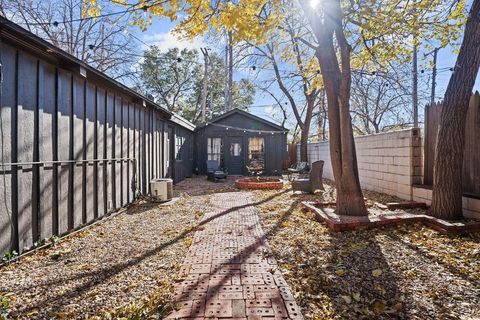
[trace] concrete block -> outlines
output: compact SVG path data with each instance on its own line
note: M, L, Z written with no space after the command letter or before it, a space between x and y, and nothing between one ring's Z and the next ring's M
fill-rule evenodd
M399 197L401 199L405 200L412 201L413 199L410 194L406 194L398 192L397 191L396 196ZM423 202L425 201L420 201Z
M404 194L410 194L411 188L411 186L405 185L397 184L397 191Z
M396 179L396 175L391 173L387 173L387 172L383 174L383 179L387 181L393 182L397 182Z
M383 160L383 164L389 165L393 164L393 158L394 160L393 156L384 156L382 160Z
M413 187L413 194L418 197L425 199L431 199L432 197L432 190L431 190L424 188Z
M396 175L396 182L399 184L410 186L412 182L411 176L405 175Z
M411 162L412 166L422 166L423 162L423 159L420 157L412 157Z
M463 209L463 213L464 217L472 219L480 219L480 212L476 211L472 211L467 209Z
M411 145L414 147L418 147L422 146L422 139L419 137L414 137L413 136Z
M410 158L408 157L403 157L395 156L394 159L394 165L401 166L410 166Z
M468 210L480 212L480 201L479 199L469 198L463 197L464 200L466 200L466 207ZM464 205L465 207L465 204Z
M422 157L422 149L419 147L412 147L412 155L415 157Z
M383 172L389 172L389 166L385 164L381 163L383 164L378 164L378 171Z
M382 180L380 180L379 183L379 187L385 190L392 190L393 192L393 189L391 189L392 183L388 181Z
M423 167L419 166L413 166L412 169L412 175L417 176L423 176Z

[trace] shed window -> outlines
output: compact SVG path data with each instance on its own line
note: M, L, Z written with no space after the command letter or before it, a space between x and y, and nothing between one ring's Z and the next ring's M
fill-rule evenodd
M241 148L240 143L231 143L230 148L230 154L235 157L240 156L241 152Z
M248 149L249 153L248 156L249 163L249 167L255 170L261 170L265 168L265 157L264 138L262 137L253 137L249 138L249 144Z
M176 136L175 144L176 154L176 160L183 160L182 153L182 149L185 139L185 138L180 136Z
M214 160L218 161L219 165L223 165L223 143L222 138L208 138L207 141L207 152L208 160Z

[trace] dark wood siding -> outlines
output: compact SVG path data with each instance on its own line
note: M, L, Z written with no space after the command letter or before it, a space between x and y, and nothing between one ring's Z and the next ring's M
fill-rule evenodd
M175 135L182 138L181 160L175 162L175 182L192 175L193 169L193 133L190 129L172 121L168 113L151 107L144 107L134 95L112 83L99 79L94 76L85 78L59 61L35 54L31 49L24 49L11 40L2 39L1 51L3 83L0 108L2 142L2 159L0 187L0 255L12 249L22 252L36 241L55 235L62 235L104 216L133 201L139 193L145 194L149 192L149 183L151 179L165 176L164 126L171 126ZM13 220L10 225L9 214Z

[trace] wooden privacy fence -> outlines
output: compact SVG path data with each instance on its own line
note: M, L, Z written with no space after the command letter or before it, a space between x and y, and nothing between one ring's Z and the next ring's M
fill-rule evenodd
M463 173L463 189L465 194L480 198L480 95L477 91L471 98L467 118L465 131L466 141L464 154ZM424 185L433 185L433 167L435 156L435 146L437 141L437 135L442 109L442 102L425 107L425 132L424 155Z

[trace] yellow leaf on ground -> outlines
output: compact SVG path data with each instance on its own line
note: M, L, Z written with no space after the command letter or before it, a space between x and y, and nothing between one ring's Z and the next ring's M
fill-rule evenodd
M353 293L352 296L353 297L355 301L359 302L360 300L360 293L356 292L357 293Z
M336 269L335 272L336 275L341 277L345 275L345 270L343 269Z
M376 269L372 271L372 276L377 277L379 277L382 273L383 271L380 269Z

